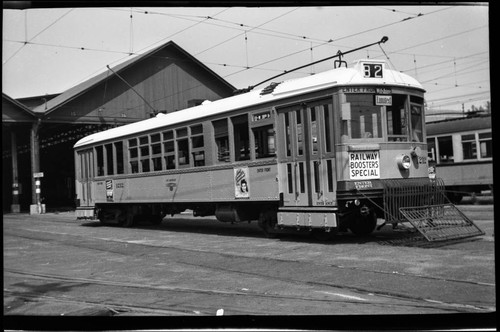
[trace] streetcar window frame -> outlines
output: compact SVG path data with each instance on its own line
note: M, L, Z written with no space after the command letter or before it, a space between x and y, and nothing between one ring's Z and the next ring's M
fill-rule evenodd
M234 158L234 162L251 160L251 156L250 153L251 149L250 144L250 135L249 116L248 112L243 114L230 117L230 121L232 128L233 134Z
M192 157L192 162L194 167L201 167L206 165L205 156L205 140L204 136L203 123L198 124L192 125L189 127L190 145L190 150Z
M216 163L227 163L231 162L231 149L229 137L229 123L228 118L224 118L220 119L216 119L211 121L213 132L213 141L215 158L214 159Z
M492 157L493 152L492 141L492 132L490 131L486 131L482 132L478 132L479 151L478 156L480 160L491 160L493 156ZM483 156L483 147L484 145L485 149L487 155Z
M385 139L384 110L386 107L374 104L374 93L349 93L344 95L345 100L342 104L340 114L340 132L341 142L345 143L351 141L360 141L383 142ZM365 110L366 114L359 114Z

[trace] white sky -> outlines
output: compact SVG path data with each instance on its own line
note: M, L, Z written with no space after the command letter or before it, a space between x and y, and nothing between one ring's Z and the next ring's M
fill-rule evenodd
M389 41L381 45L386 54L377 46L347 55L345 59L350 65L355 59L368 57L387 60L395 68L417 78L427 90L426 99L430 110L453 110L470 109L471 105L482 106L490 100L489 23L487 3L472 3L472 5L428 6L367 6L227 8L160 7L150 8L67 8L12 10L3 10L2 91L14 98L60 93L85 80L127 59L130 52L138 54L172 40L237 88L248 87L282 72L332 55L378 41L384 36L389 36ZM333 68L333 59L273 80L278 81L324 71Z

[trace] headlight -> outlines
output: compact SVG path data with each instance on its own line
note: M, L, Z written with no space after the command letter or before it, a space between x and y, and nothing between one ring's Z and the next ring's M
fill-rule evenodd
M407 170L410 168L411 164L411 158L407 154L403 154L397 157L397 163L400 169Z

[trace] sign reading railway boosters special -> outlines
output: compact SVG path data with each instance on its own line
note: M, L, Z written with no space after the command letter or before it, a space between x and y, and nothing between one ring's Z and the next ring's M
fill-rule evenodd
M357 180L371 179L375 179L380 178L380 168L379 151L362 151L358 152L349 152L349 173L350 179Z

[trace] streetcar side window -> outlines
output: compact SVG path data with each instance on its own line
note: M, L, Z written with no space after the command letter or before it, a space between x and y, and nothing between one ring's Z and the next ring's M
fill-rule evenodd
M114 175L113 150L112 144L106 144L105 146L106 164L106 168L107 170L106 175Z
M248 114L243 115L231 118L233 126L234 132L233 138L234 136L235 157L235 161L248 160L250 159L250 148L249 131Z
M490 132L487 132L483 133L479 133L480 154L481 159L482 158L491 158L492 156L492 133Z
M151 145L151 159L153 166L153 171L160 171L163 169L162 164L162 156L161 135L158 133L150 135Z
M253 134L255 139L255 151L256 151L255 155L256 159L266 158L275 156L276 154L275 139L275 135L273 125L266 125L268 126L257 127L252 129Z
M227 119L223 119L221 120L217 120L212 122L213 127L214 131L215 143L217 151L217 162L230 162L229 136Z
M144 136L139 138L139 142L140 146L139 145L140 158L141 172L149 172L150 170L150 155L149 138L148 136Z
M97 176L104 176L104 161L103 150L103 146L97 146L95 148L97 159Z
M190 161L189 158L189 148L187 127L185 128L181 128L176 130L177 155L177 159L179 167L184 166L189 166Z
M435 138L433 137L428 137L427 140L428 157L429 161L436 161L436 147Z
M166 167L167 170L176 168L175 155L175 153L174 134L172 130L167 130L169 131L163 132L163 145L164 159Z
M405 109L406 99L407 99L406 95L400 95L394 94L392 100L392 105L387 107L386 111L387 123L388 141L408 141L408 130L406 113Z
M421 105L411 104L410 106L411 120L411 134L412 142L422 142L423 140L423 114L422 109L423 111L423 106Z
M464 160L477 159L476 135L474 133L472 134L461 135L463 154L463 158Z
M137 139L138 138L128 139L129 153L130 173L137 173L139 172L138 161L138 154Z
M193 161L195 167L205 166L205 157L204 144L203 127L200 123L200 125L190 126L191 136L191 142Z
M334 130L334 121L332 104L328 103L330 104L325 104L321 106L319 106L323 108L323 118L324 128L325 134L326 152L332 152L332 149L334 141L333 142L334 136L333 134Z
M117 142L113 144L116 152L116 174L123 174L124 172L124 161L123 146L123 142Z
M453 163L454 161L453 146L452 136L443 136L437 138L438 144L439 162L446 163Z

